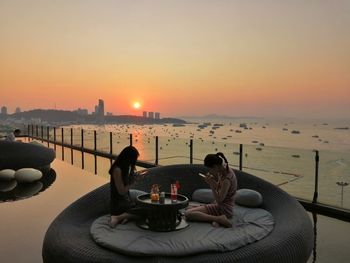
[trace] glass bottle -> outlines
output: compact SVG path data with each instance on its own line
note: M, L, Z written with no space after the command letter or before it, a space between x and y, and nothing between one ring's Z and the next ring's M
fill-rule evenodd
M175 184L171 184L171 200L172 202L176 202L177 200L177 185Z

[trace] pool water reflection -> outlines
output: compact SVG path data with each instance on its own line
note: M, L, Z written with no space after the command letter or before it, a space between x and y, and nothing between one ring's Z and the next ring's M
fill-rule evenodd
M53 184L56 179L56 174L55 170L51 169L49 171L43 172L43 175L41 179L37 181L29 183L19 183L15 180L7 181L0 181L0 202L15 201L20 200L31 197L40 193L44 191Z

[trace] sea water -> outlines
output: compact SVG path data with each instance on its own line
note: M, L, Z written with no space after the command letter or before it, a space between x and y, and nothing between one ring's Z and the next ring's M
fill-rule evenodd
M84 129L84 147L94 149L94 129L97 137L96 148L101 151L110 152L110 132L112 132L112 153L117 154L130 143L130 134L132 134L133 145L140 151L140 160L154 163L156 159L155 136L158 136L159 165L163 165L185 163L189 163L190 153L190 139L193 143L193 153L194 163L202 163L207 153L223 152L234 169L239 167L239 144L243 144L243 170L260 177L280 187L296 197L312 200L315 186L316 154L315 150L319 151L319 171L318 202L350 209L350 186L345 185L350 182L350 120L316 120L249 118L204 119L188 118L189 123L183 126L169 124L147 125L124 124L120 125L76 125L65 128L64 134L66 143L70 143L70 128L73 128L73 144L81 147L81 129ZM99 173L106 177L110 162L106 160L99 160ZM90 161L86 161L86 166L93 170L93 157Z

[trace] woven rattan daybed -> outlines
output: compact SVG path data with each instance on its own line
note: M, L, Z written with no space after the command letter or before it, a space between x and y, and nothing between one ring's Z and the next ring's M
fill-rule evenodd
M5 141L0 141L0 170L5 169L12 169L16 170L22 168L33 168L38 169L44 171L50 171L50 166L51 162L55 159L55 154L54 150L43 146L30 143L15 142Z
M272 184L246 173L239 171L235 171L238 182L238 188L249 188L260 192L263 197L263 208L273 215L275 222L274 228L270 234L261 240L230 252L220 253L206 253L188 256L174 257L140 257L120 254L98 246L90 236L90 226L95 219L109 212L109 201L110 195L109 184L104 185L82 197L64 210L51 224L46 234L43 245L42 254L44 262L139 262L145 263L150 262L199 262L203 263L220 262L307 262L313 247L313 233L311 221L302 206L292 197ZM202 165L171 165L149 169L145 180L136 184L134 188L139 190L148 191L153 183L157 183L166 188L173 182L178 180L182 183L180 193L190 197L195 190L208 187L196 173L201 172L206 172L206 168Z

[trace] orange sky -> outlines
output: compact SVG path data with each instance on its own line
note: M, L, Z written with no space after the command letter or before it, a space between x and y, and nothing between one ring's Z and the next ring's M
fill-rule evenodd
M23 110L43 108L74 109L80 107L92 110L99 98L104 99L106 110L118 114L139 114L143 110L161 112L162 116L198 115L212 113L240 116L348 117L350 110L350 1L257 1L202 0L152 1L91 1L1 0L0 5L0 87L1 91L0 106L7 106L11 114L18 105ZM133 110L131 106L136 99L143 105L139 111Z

